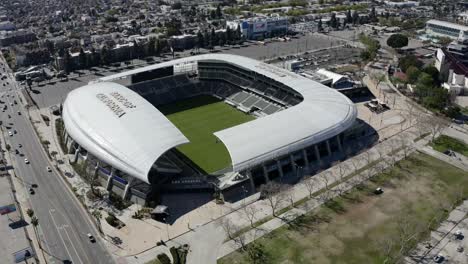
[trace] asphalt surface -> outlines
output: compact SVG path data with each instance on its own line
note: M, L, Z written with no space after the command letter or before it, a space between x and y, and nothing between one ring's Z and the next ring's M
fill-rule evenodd
M329 36L318 34L305 34L307 35L294 38L287 42L275 41L270 42L266 45L262 45L253 43L247 43L245 47L223 47L221 50L222 53L234 54L262 60L280 56L284 56L312 50L322 49L344 44L346 41L335 39ZM70 91L85 85L90 81L109 75L124 71L131 70L122 62L118 70L114 66L98 67L93 67L98 71L81 70L83 74L79 76L74 73L69 76L67 80L55 80L38 84L32 86L33 92L30 93L32 97L40 108L45 108L62 103ZM133 60L131 67L135 68L154 64L160 62L163 58L155 57L154 62L147 62L143 60ZM177 57L185 57L190 56L191 49L181 52L176 52ZM170 59L172 56L166 56L166 59ZM203 52L209 52L204 49Z
M23 180L25 190L29 196L29 201L39 221L38 231L43 249L47 252L45 255L49 263L81 263L85 264L98 263L114 263L113 259L106 250L87 214L60 177L55 170L48 172L46 166L53 167L49 162L31 123L27 117L26 111L21 105L17 95L19 91L10 71L7 80L0 81L0 83L10 82L4 86L0 86L2 90L0 99L6 103L8 108L5 112L0 112L0 118L5 126L11 126L10 132L18 131L11 136L6 135L6 143L10 144L13 167L17 176ZM91 243L87 237L87 233L91 233L99 240L95 243ZM39 185L35 190L35 194L29 194L28 190L33 183ZM9 67L2 62L0 64L0 73L3 66L9 72ZM14 153L17 148L23 156ZM29 164L25 164L25 158L29 160ZM10 105L15 100L19 103Z

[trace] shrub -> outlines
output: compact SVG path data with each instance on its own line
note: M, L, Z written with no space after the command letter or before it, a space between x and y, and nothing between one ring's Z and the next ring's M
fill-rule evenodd
M160 264L171 264L170 258L165 254L163 253L158 255L157 256L158 260L162 263Z
M178 251L174 246L170 248L170 252L172 256L174 264L180 264L179 253L178 255Z
M108 224L114 227L118 226L118 221L116 216L111 212L109 212L108 215L109 216L105 218Z

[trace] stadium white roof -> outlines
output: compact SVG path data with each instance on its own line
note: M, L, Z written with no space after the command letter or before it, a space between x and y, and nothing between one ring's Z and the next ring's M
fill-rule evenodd
M63 105L63 119L67 133L81 146L101 160L111 165L115 168L148 183L148 173L154 163L164 152L181 144L188 143L188 139L161 113L151 104L135 92L119 84L108 82L102 82L75 89L69 93Z
M335 90L309 79L271 65L245 57L227 54L206 54L178 59L132 70L100 78L99 81L115 81L139 73L178 64L184 64L201 61L215 61L229 64L261 74L286 85L300 93L304 99L301 103L276 113L214 133L225 145L229 152L231 157L233 169L239 171L317 143L337 135L350 127L355 121L357 114L356 107L347 97ZM158 127L157 131L162 130Z

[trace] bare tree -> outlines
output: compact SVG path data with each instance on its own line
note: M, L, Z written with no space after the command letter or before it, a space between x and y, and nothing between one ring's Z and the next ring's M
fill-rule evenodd
M301 179L300 184L302 184L307 190L309 194L309 198L312 198L315 188L315 182L312 177L305 177Z
M417 118L416 113L416 107L412 101L408 99L409 100L405 100L406 110L406 115L408 119L409 123L409 127L411 127L413 123L413 119L414 120Z
M364 153L364 160L366 164L365 167L366 167L365 174L365 179L367 180L371 178L374 174L374 166L372 166L373 161L372 159L372 155L370 151L371 150L369 150Z
M379 90L379 96L381 92L381 89L379 89L379 85L386 80L386 76L384 74L378 73L374 73L376 74L372 74L371 77L373 80L373 81L375 84L376 89Z
M272 215L277 217L276 212L276 211L281 204L285 201L286 195L285 197L284 187L283 185L273 181L270 181L260 187L261 196L265 198L268 202L268 204L272 210Z
M431 141L434 141L436 136L440 135L445 128L449 126L449 122L446 120L442 118L436 118L432 117L430 121L432 125L429 126L429 128L431 135ZM429 122L429 121L430 120L426 121Z
M346 184L345 184L348 168L345 164L341 163L337 166L337 171L339 183L336 187L337 191L340 196L345 192L346 188Z
M402 138L399 140L400 144L401 151L402 149L403 157L406 159L408 157L412 150L412 148L409 142L403 138Z
M247 250L247 244L246 237L245 233L241 233L241 228L233 223L229 218L225 217L223 218L222 218L220 222L221 226L225 232L227 237L231 240L243 250Z
M242 209L242 213L245 218L249 221L251 227L254 228L255 225L254 224L256 219L256 215L258 211L257 210L253 205L247 205L249 206L244 206Z
M294 202L295 204L294 197L294 186L292 185L290 185L286 187L285 190L286 197L290 204L291 208L294 208Z
M403 214L401 218L397 219L396 223L397 225L396 229L398 237L398 250L395 257L395 262L397 262L411 249L411 245L416 241L418 237L424 229L422 229L420 222L416 221L411 221L407 216L411 214Z
M449 122L445 119L431 115L425 115L423 114L419 116L417 124L420 136L428 131L431 135L431 141L434 141L437 136L441 134L441 133L449 124Z

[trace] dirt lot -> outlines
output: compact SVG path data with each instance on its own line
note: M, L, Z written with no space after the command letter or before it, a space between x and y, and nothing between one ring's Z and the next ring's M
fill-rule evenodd
M256 242L263 259L269 263L382 263L387 259L389 264L398 259L419 241L427 236L429 229L436 227L440 221L446 217L457 201L468 197L468 173L424 154L416 154L398 164L395 168L376 177L370 182L353 191L345 196L329 202L314 213L308 214L279 229ZM235 252L220 260L219 263L253 263L246 253ZM372 194L377 186L384 187L384 193L380 195Z

